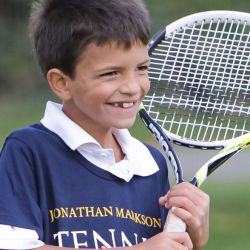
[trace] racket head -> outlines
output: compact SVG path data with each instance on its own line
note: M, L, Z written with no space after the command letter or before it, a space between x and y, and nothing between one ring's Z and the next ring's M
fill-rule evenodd
M172 141L181 145L205 149L221 149L230 143L232 139L242 136L250 131L250 35L250 14L236 11L208 11L188 16L174 22L163 29L153 37L149 45L149 53L151 60L149 68L149 78L151 82L151 88L143 103L146 110L153 120L157 122Z

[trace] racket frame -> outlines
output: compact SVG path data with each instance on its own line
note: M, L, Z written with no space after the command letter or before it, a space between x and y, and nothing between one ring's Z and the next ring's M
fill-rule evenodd
M175 21L171 23L162 29L153 36L148 46L149 56L153 53L152 52L157 45L157 41L160 41L164 39L164 37L171 37L173 34L186 26L190 26L190 27L194 25L194 19L196 24L201 24L202 22L209 23L211 20L216 21L220 20L221 22L228 21L239 21L248 25L250 25L250 14L246 12L235 11L221 10L215 10L211 11L208 11L196 13L186 16ZM207 141L203 141L195 140L179 136L161 127L164 132L169 140L178 145L187 147L192 148L204 149L213 150L217 150L222 149L233 143L235 138L227 140Z
M249 13L245 12L236 11L218 10L212 10L214 11L209 11L201 12L189 15L179 19L175 21L168 25L164 28L166 37L167 36L171 36L171 34L176 32L178 28L180 31L180 27L191 26L194 24L194 19L196 24L200 24L203 22L208 24L211 20L216 21L220 21L224 22L226 20L230 22L233 21L240 21L241 23L245 23L249 25L250 25Z
M211 141L208 142L195 140L182 137L174 134L164 129L153 120L147 112L141 103L139 110L139 115L146 126L154 136L164 151L172 166L177 183L184 181L183 176L183 171L179 160L171 145L170 141L178 145L184 146L192 148L221 150L220 152L209 160L200 168L191 181L191 183L197 186L200 186L210 174L232 156L247 148L250 148L250 134L248 131L239 137L227 140ZM231 11L217 10L215 11L209 11L193 14L182 18L168 25L155 35L151 40L148 47L149 55L150 56L157 45L157 42L162 40L166 37L170 37L174 35L174 33L186 27L192 27L195 21L196 24L208 23L212 21L231 21L240 22L241 24L250 25L250 14L245 12ZM169 210L168 217L164 227L164 231L173 232L182 232L186 230L186 226L184 222L173 214L171 210Z

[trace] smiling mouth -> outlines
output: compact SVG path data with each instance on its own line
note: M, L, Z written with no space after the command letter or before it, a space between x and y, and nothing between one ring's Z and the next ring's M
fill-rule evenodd
M121 102L111 103L109 104L115 107L117 107L124 108L124 109L133 107L135 103L135 101L133 102Z

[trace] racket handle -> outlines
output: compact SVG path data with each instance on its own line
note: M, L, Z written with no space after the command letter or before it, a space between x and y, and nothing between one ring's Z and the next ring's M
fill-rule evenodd
M172 213L172 209L170 209L168 213L168 214L163 230L165 232L185 232L186 230L186 226L185 222L178 217Z

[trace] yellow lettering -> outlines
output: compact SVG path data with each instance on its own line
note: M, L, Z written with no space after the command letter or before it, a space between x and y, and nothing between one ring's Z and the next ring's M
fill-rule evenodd
M71 207L69 217L72 218L72 217L76 218L77 216L73 207L72 209Z
M68 208L61 208L61 214L63 215L61 215L63 218L66 217L68 218Z
M84 207L77 207L76 209L79 213L79 217L82 218L83 217L83 213Z
M116 216L119 217L124 218L124 209L122 208L120 209L116 207Z
M110 207L86 207L56 208L52 210L49 210L50 222L52 223L56 220L60 218L76 218L81 217L79 218L86 217L101 217L114 216L114 211L112 206L108 206ZM154 227L161 228L161 219L148 216L138 213L134 212L133 210L115 207L115 216L118 217L131 220L138 224L145 225L148 227Z
M110 205L110 207L103 207L105 216L113 216L113 209Z
M127 209L125 218L128 219L134 220L133 213L133 211L129 210L128 211Z
M134 221L137 223L142 224L140 219L141 215L142 214L134 213Z
M152 227L153 223L153 221L151 217L146 217L145 220L146 224L148 227Z
M142 223L140 224L145 225L145 215L143 215L141 216L142 222Z
M86 217L94 217L94 207L84 207L84 209L86 213Z
M49 210L50 215L51 219L51 223L55 222L54 221L53 210Z
M96 210L96 212L95 216L97 217L100 216L98 217L103 217L104 216L99 206Z
M162 228L161 227L161 219L159 218L160 219L154 218L153 217L154 227Z
M61 210L59 208L55 208L54 211L54 218L57 219L61 217Z

